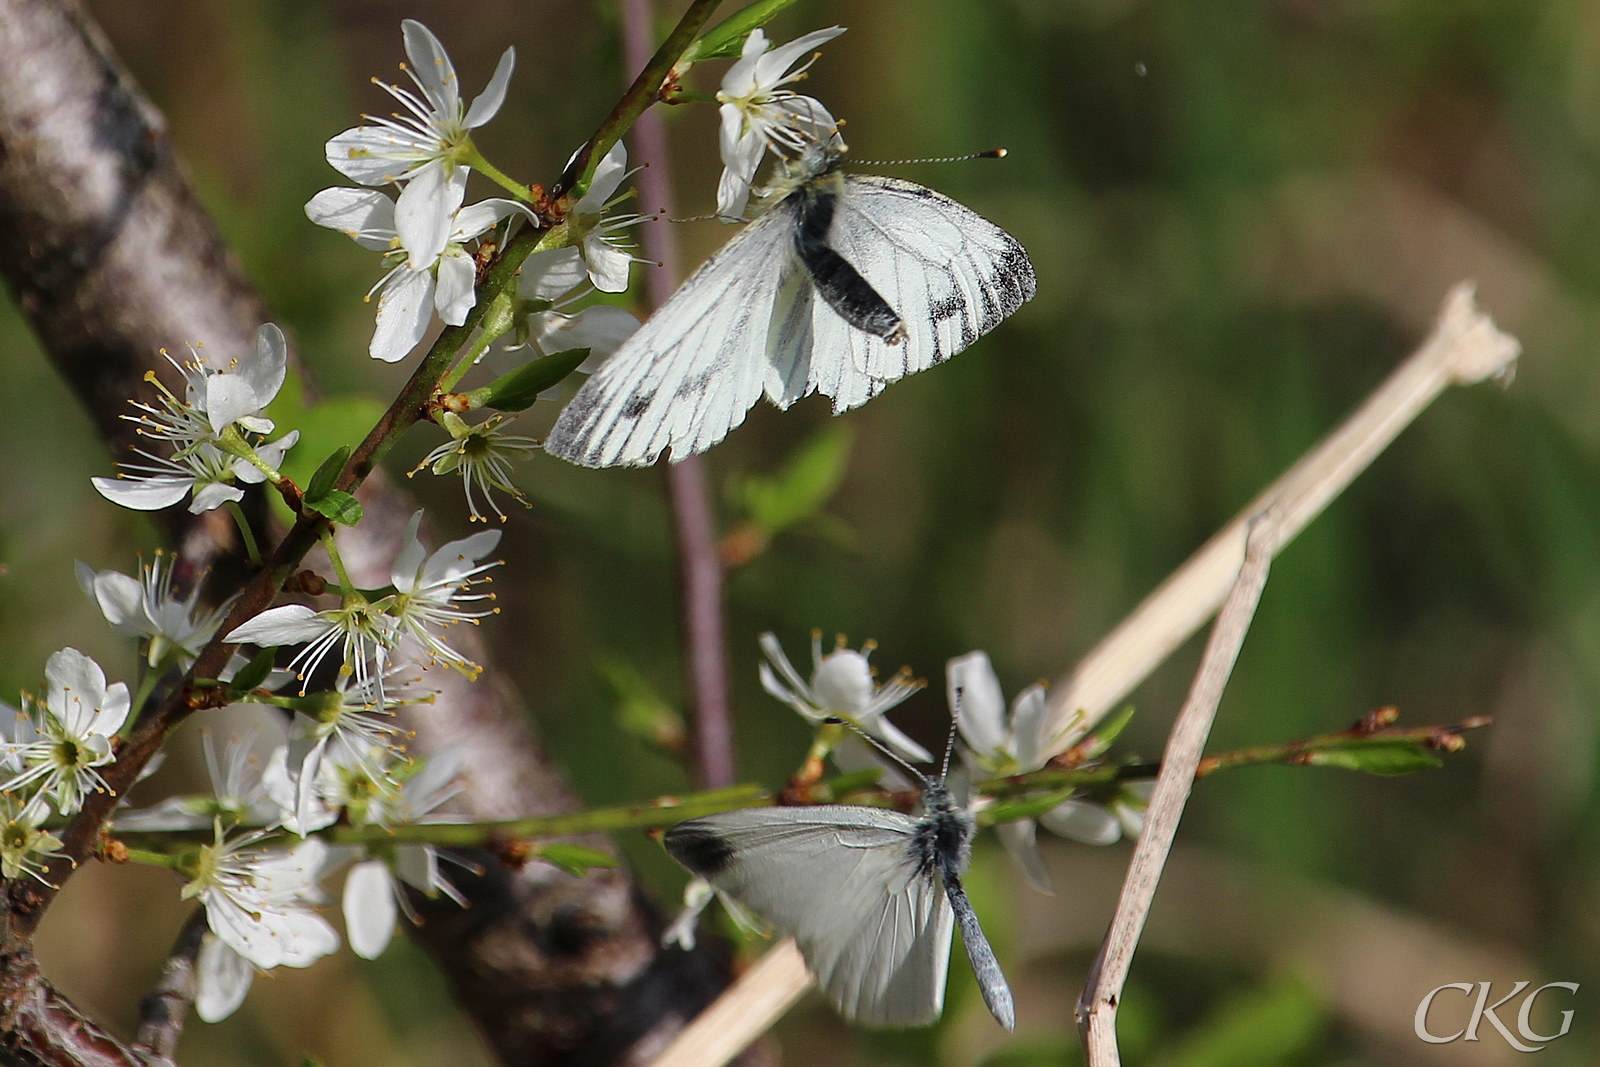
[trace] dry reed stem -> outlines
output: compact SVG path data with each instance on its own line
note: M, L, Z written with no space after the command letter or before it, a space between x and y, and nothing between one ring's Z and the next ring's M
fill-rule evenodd
M1244 566L1250 522L1258 516L1272 514L1271 542L1262 546L1269 559L1286 545L1446 388L1509 375L1521 345L1476 307L1470 281L1452 287L1429 337L1345 422L1260 495L1173 574L1080 662L1064 683L1054 687L1047 729L1058 752L1115 706L1220 608ZM721 1067L765 1031L809 988L813 978L800 965L792 940L776 945L673 1041L651 1067Z

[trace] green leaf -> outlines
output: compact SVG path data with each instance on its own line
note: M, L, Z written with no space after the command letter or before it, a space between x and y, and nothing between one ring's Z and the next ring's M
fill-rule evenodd
M538 854L539 858L572 875L581 876L591 869L598 868L613 868L617 866L615 858L603 852L576 845L561 843L553 843L540 847Z
M742 486L743 503L750 520L771 534L775 534L816 515L841 484L850 459L852 435L847 425L833 425L816 434L795 453L775 477L749 477Z
M1314 992L1292 976L1284 976L1265 985L1228 996L1209 1013L1169 1045L1155 1061L1161 1067L1279 1067L1286 1064L1307 1062L1307 1057L1322 1045L1327 1024L1327 1010Z
M707 32L691 45L677 65L681 68L698 61L740 55L744 41L752 30L763 26L779 13L796 2L796 0L758 0L729 17Z
M231 692L237 696L243 696L260 687L267 678L275 664L276 648L265 648L249 661L247 665L238 672L229 684Z
M322 499L332 490L335 481L342 470L352 451L350 446L344 445L329 455L317 469L304 491L304 497L307 503L313 503Z
M1442 760L1420 743L1408 741L1373 741L1350 747L1310 752L1305 759L1309 764L1335 767L1378 775L1390 776L1401 775L1442 766Z
M1135 713L1135 709L1131 704L1110 717L1092 734L1091 739L1084 747L1085 758L1093 759L1106 752L1131 721Z
M362 518L362 507L353 495L341 490L332 490L316 501L307 500L307 506L335 523L348 526L356 526Z
M686 738L686 724L678 709L661 697L653 685L631 664L619 657L610 656L602 659L598 667L618 699L618 723L626 731L671 752L680 751Z
M506 412L520 412L531 406L542 392L558 384L581 365L591 352L589 348L578 348L545 356L507 373L481 389L473 391L472 396L487 407Z

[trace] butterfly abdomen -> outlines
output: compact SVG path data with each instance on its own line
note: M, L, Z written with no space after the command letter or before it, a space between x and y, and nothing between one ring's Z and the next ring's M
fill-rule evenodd
M906 338L906 327L898 314L861 274L830 245L829 238L842 179L838 174L829 172L801 187L794 241L795 250L823 300L851 326L884 339L888 344L899 344Z

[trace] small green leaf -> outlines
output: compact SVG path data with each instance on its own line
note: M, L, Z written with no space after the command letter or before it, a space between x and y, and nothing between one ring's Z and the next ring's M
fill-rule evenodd
M507 412L520 412L531 406L542 392L558 384L581 365L591 352L588 348L578 348L541 357L500 377L488 385L470 394L484 406Z
M541 847L538 852L539 858L572 875L581 876L595 868L613 868L617 866L615 858L603 852L575 845L563 843L553 843Z
M1401 775L1442 766L1442 759L1419 743L1407 741L1374 741L1350 747L1311 752L1306 755L1306 762L1313 765L1335 767L1378 775L1389 776Z
M1110 717L1084 742L1079 743L1085 759L1094 759L1105 753L1115 740L1131 721L1135 713L1135 708L1130 705Z
M631 664L619 657L609 656L601 660L598 667L618 699L618 723L624 730L671 752L680 752L686 737L686 725L680 712L663 698L652 684Z
M763 26L781 11L794 4L797 0L758 0L729 17L707 32L689 47L679 64L680 68L704 60L740 55L744 41L752 30Z
M269 675L275 664L276 648L264 648L237 673L229 684L231 692L236 696L243 696L260 687Z
M317 501L306 500L307 506L335 523L348 526L356 526L362 518L362 507L353 495L341 490L333 490Z
M793 455L778 474L772 477L751 477L744 483L742 495L746 511L752 521L771 534L778 533L816 515L838 488L847 469L851 450L852 436L848 427L836 424L816 434Z
M344 445L328 456L312 476L304 492L304 498L309 504L323 499L332 490L335 481L342 470L352 451L350 446Z

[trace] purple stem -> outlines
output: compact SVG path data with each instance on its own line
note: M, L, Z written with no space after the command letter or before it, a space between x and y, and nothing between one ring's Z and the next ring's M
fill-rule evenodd
M700 785L711 789L735 783L735 766L723 608L723 574L704 465L698 454L665 467L674 520L682 585L684 621L687 639L685 665L692 697L694 758ZM679 246L670 219L674 213L669 148L661 107L646 110L632 128L635 162L647 165L634 177L644 213L661 212L662 217L643 226L641 241L646 258L655 262L644 266L649 307L658 307L670 297L680 277ZM652 0L622 0L625 63L628 70L641 70L655 50Z

